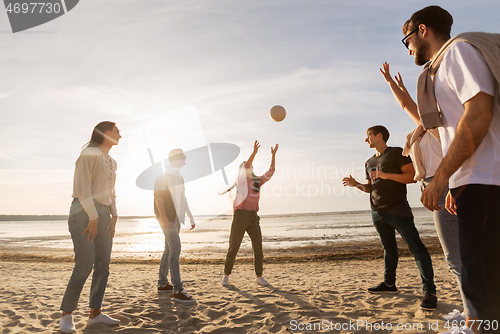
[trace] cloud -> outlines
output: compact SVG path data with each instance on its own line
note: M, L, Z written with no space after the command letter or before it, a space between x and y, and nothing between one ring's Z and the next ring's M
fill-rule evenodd
M11 96L16 93L14 92L8 92L4 93L0 93L0 99L3 99Z
M21 162L21 161L5 154L0 153L0 158L1 158L13 161L20 162Z

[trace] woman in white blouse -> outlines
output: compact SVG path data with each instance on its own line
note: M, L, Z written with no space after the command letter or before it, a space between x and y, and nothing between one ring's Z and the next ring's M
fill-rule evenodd
M74 245L75 265L61 305L62 316L60 320L60 330L64 333L71 333L75 331L72 312L76 309L81 292L87 278L94 268L89 300L90 311L88 325L100 323L111 325L118 325L120 321L100 312L109 274L109 266L115 227L118 218L115 200L115 184L117 164L108 154L112 146L117 145L121 136L115 123L106 121L98 124L94 129L89 143L85 146L76 162L73 186L73 198L68 221L69 229Z

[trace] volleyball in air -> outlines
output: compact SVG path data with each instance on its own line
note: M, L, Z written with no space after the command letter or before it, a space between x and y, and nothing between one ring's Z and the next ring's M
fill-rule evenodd
M284 120L286 116L286 112L285 108L279 105L276 105L272 107L270 111L270 116L272 120L276 122L280 122Z

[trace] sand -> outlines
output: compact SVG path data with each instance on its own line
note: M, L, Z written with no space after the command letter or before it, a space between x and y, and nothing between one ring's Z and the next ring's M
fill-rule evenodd
M154 263L112 263L102 311L122 321L119 326L95 325L87 328L90 277L84 289L77 309L74 314L77 333L305 333L442 333L446 323L440 316L456 308L461 309L461 302L456 281L449 271L442 254L433 254L433 260L439 301L438 308L431 313L420 310L421 282L416 265L412 257L401 257L398 269L398 295L374 295L366 292L366 288L376 285L382 280L383 261L380 255L373 259L347 260L305 259L280 263L266 260L264 276L270 281L270 286L262 287L256 284L252 264L237 260L229 287L222 287L220 282L223 266L218 263L181 264L181 274L186 290L198 300L192 306L174 302L169 294L158 294L156 288L158 265ZM59 306L72 269L72 262L46 262L18 259L5 255L0 262L2 281L0 288L0 333L58 333Z

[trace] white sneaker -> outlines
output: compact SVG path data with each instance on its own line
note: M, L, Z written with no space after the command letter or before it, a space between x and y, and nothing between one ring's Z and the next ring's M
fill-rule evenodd
M265 286L269 285L269 283L265 278L261 276L262 277L258 277L256 280L257 283L263 286Z
M88 320L87 326L91 326L96 324L100 324L100 323L108 325L118 325L120 322L120 320L112 318L102 313L99 314L99 315L92 319L90 317Z
M229 275L224 275L222 279L221 284L224 286L228 286L229 284Z
M442 333L443 334L475 334L473 331L466 326L465 326L458 328L454 328L450 331Z
M76 329L73 322L73 318L72 314L68 314L60 318L59 325L60 323L60 331L63 333L72 333L76 331Z
M460 321L464 321L466 320L466 316L464 312L460 312L458 309L454 309L454 310L446 315L443 315L442 318L447 321L455 321L458 323L460 323Z

